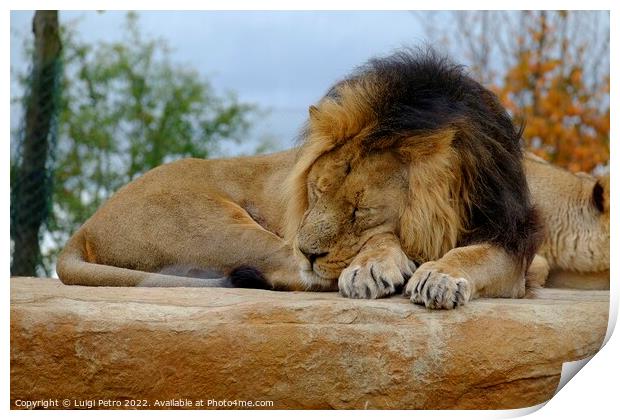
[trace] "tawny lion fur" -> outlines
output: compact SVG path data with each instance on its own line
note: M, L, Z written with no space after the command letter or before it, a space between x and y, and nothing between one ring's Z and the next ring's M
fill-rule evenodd
M610 175L595 177L585 174L575 174L551 164L531 153L526 153L524 163L527 179L535 206L539 209L544 227L544 239L528 274L528 284L541 286L546 283L548 275L551 285L566 287L595 288L609 288L610 250Z
M462 69L433 54L405 51L386 58L373 60L336 85L310 111L309 120L296 149L264 156L214 160L187 159L158 167L119 190L72 237L60 257L57 268L61 280L67 284L135 286L250 286L289 290L339 290L342 295L354 298L379 298L402 290L414 302L432 308L454 308L477 296L519 297L524 295L524 275L539 243L539 224L529 197L521 160L519 134L493 94L465 75ZM204 279L207 274L221 273L222 278ZM255 271L234 271L241 266L251 266Z

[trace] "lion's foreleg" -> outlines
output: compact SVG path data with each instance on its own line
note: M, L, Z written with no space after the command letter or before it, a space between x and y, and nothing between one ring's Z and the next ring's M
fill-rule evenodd
M517 259L502 249L492 244L479 244L452 249L438 260L427 262L421 265L411 278L405 289L405 294L411 298L412 302L424 305L429 308L438 308L451 309L463 304L469 300L478 297L499 297L512 298L523 297L525 293L524 269Z
M338 285L340 293L344 296L354 298L378 298L391 295L398 291L411 276L415 270L415 264L411 262L401 248L399 240L392 234L385 233L374 236L368 241L346 269L340 275Z

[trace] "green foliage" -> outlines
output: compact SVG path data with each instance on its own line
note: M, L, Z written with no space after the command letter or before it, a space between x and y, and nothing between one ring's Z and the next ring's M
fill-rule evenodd
M64 26L62 33L65 71L62 90L53 202L53 215L48 225L43 248L46 274L50 274L56 255L70 235L118 188L152 168L166 162L189 156L205 158L215 151L219 142L223 140L241 141L246 134L256 110L253 106L238 102L232 94L224 97L217 95L209 84L194 69L172 63L169 50L163 40L143 38L138 29L136 14L128 13L121 41L91 45L79 40L74 31Z

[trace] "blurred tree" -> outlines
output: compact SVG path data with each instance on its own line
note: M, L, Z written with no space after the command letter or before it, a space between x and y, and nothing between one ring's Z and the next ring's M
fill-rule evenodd
M529 18L524 21L523 33L517 37L517 51L516 60L503 77L503 83L495 88L505 106L515 115L521 114L526 120L524 139L528 148L542 157L573 171L591 171L600 163L606 163L609 159L609 140L610 118L609 95L609 71L598 80L587 81L584 75L589 61L597 61L591 49L595 47L572 36L568 26L576 23L569 20L569 12L524 12Z
M166 162L189 156L205 158L216 149L221 140L241 141L249 130L251 120L256 110L254 106L241 103L231 94L224 97L217 95L208 83L194 69L171 63L166 43L158 39L146 39L139 33L136 14L128 13L121 41L91 45L79 40L73 30L63 26L64 66L63 92L60 110L57 158L53 199L53 212L45 238L43 274L52 274L56 256L70 235L118 188L152 168Z
M20 156L11 163L11 238L14 242L11 275L18 276L35 276L37 267L41 261L41 252L39 244L41 229L48 220L52 190L52 165L54 153L56 133L56 119L58 112L59 85L61 74L61 44L57 11L36 11L32 23L32 30L34 34L34 46L31 51L32 61L32 68L27 79L28 83L24 100L26 110L16 149Z
M486 84L494 90L517 122L525 121L524 141L529 149L542 157L571 170L588 172L609 163L609 123L610 113L609 90L609 16L608 12L562 11L527 11L517 12L495 11L452 12L451 19L457 29L452 37L436 39L437 27L426 26L425 30L429 38L442 44L456 56L468 63L472 76ZM451 20L443 15L443 22Z

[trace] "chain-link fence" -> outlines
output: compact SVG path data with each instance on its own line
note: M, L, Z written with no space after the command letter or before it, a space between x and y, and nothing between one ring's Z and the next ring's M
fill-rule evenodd
M35 46L33 53L33 62L23 102L24 115L12 149L11 164L11 206L10 213L12 249L11 275L20 275L33 276L41 266L41 229L47 222L51 213L51 204L59 106L61 88L62 66L57 11L38 11L35 15L33 23Z

